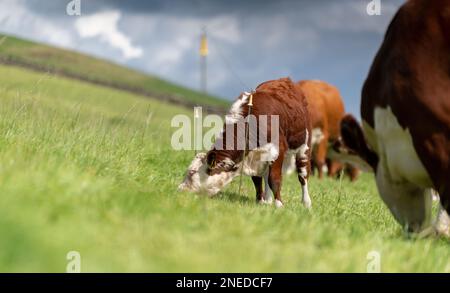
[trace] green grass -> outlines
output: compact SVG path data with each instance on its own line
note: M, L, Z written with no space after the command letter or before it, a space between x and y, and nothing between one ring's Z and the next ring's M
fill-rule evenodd
M327 179L322 181L313 178L309 184L314 208L310 213L302 207L299 200L300 188L295 176L285 178L283 188L285 207L277 210L273 207L256 205L250 179L245 177L244 195L237 195L237 182L232 183L224 193L213 199L175 191L193 154L189 152L177 152L170 149L170 118L177 113L192 115L190 111L127 93L77 81L0 65L0 272L64 272L67 264L66 254L73 249L81 254L81 271L86 272L361 272L366 272L368 252L375 250L381 253L381 268L383 272L450 272L450 256L449 241L441 239L415 239L405 236L377 195L372 176L366 173L354 184Z
M222 99L180 86L174 84L153 76L146 74L103 60L75 52L53 47L46 45L33 42L10 36L0 34L0 61L2 60L13 63L32 67L44 71L49 71L83 79L88 81L127 89L149 94L162 95L170 95L172 99L183 101L196 105L211 106L216 107L220 109L228 106L229 102Z

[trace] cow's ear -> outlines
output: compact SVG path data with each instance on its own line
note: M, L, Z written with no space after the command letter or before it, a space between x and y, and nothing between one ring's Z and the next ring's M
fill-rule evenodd
M209 152L207 156L207 164L210 168L214 168L216 164L216 154L213 152Z

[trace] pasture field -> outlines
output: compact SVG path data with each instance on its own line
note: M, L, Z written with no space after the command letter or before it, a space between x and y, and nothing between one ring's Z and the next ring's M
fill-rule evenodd
M89 56L76 52L26 40L12 36L4 35L0 34L0 61L33 68L40 71L54 72L59 74L66 75L95 83L105 84L113 87L124 88L146 94L169 95L176 100L193 104L202 104L205 106L211 106L219 109L228 107L228 102L222 99L180 86L157 77L142 73L119 65L109 61Z
M244 178L244 195L237 194L238 180L234 181L218 198L209 198L176 191L194 152L177 152L170 148L170 121L173 115L181 113L192 115L190 111L121 91L73 80L1 65L0 74L0 272L66 272L66 253L77 250L81 256L81 272L365 272L368 262L367 256L372 250L381 253L381 272L450 272L450 248L448 240L435 238L421 239L406 236L378 197L372 175L367 173L353 185L347 180L311 179L310 188L313 204L312 212L305 210L300 203L300 187L295 176L286 177L283 184L284 208L256 205L250 178Z

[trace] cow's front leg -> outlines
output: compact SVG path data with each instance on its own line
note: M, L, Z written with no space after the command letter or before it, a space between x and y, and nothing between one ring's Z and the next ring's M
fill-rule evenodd
M335 160L328 159L327 161L328 175L329 177L334 178L337 174L341 173L340 172L344 167L345 166L341 163Z
M259 203L264 203L264 192L262 186L262 177L254 176L252 176L252 180L254 184L256 192L256 201Z
M431 225L431 220L432 202L430 193L424 188L418 187L416 184L396 178L392 178L384 162L380 162L377 169L376 176L376 181L379 192L383 200L391 211L398 222L409 232L420 232Z
M284 157L284 149L283 152L280 148L280 152L278 157L269 168L269 177L268 179L269 185L274 195L275 199L275 204L278 208L283 206L283 204L281 198L281 192L282 172L282 168Z
M360 170L354 166L350 164L347 164L348 173L350 177L351 182L355 182L358 178L360 174Z
M328 139L329 137L328 132L324 131L323 136L319 143L314 157L316 166L317 166L318 172L318 176L321 180L323 177L323 170L325 165L326 167L326 157L328 149Z
M302 189L302 203L307 209L311 209L311 200L309 195L308 186L308 181L310 170L310 153L309 148L305 145L306 147L300 150L296 157L296 164L298 176L298 179L301 185Z

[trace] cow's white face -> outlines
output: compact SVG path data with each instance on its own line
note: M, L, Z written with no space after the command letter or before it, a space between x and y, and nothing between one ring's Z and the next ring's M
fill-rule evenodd
M188 168L186 175L183 181L179 186L179 190L189 191L199 193L205 193L211 196L215 195L219 192L239 174L238 172L223 172L209 176L207 172L206 153L198 153L195 157Z
M206 193L211 196L216 194L219 192L237 176L239 176L242 167L242 163L237 163L237 164L230 159L226 158L216 164L215 172L208 171L207 153L198 153L194 158L189 166L185 177L183 181L179 186L179 190L190 191L200 193ZM262 147L253 150L248 153L244 160L243 174L250 176L263 176L269 166L278 156L278 150L274 145L270 143Z

